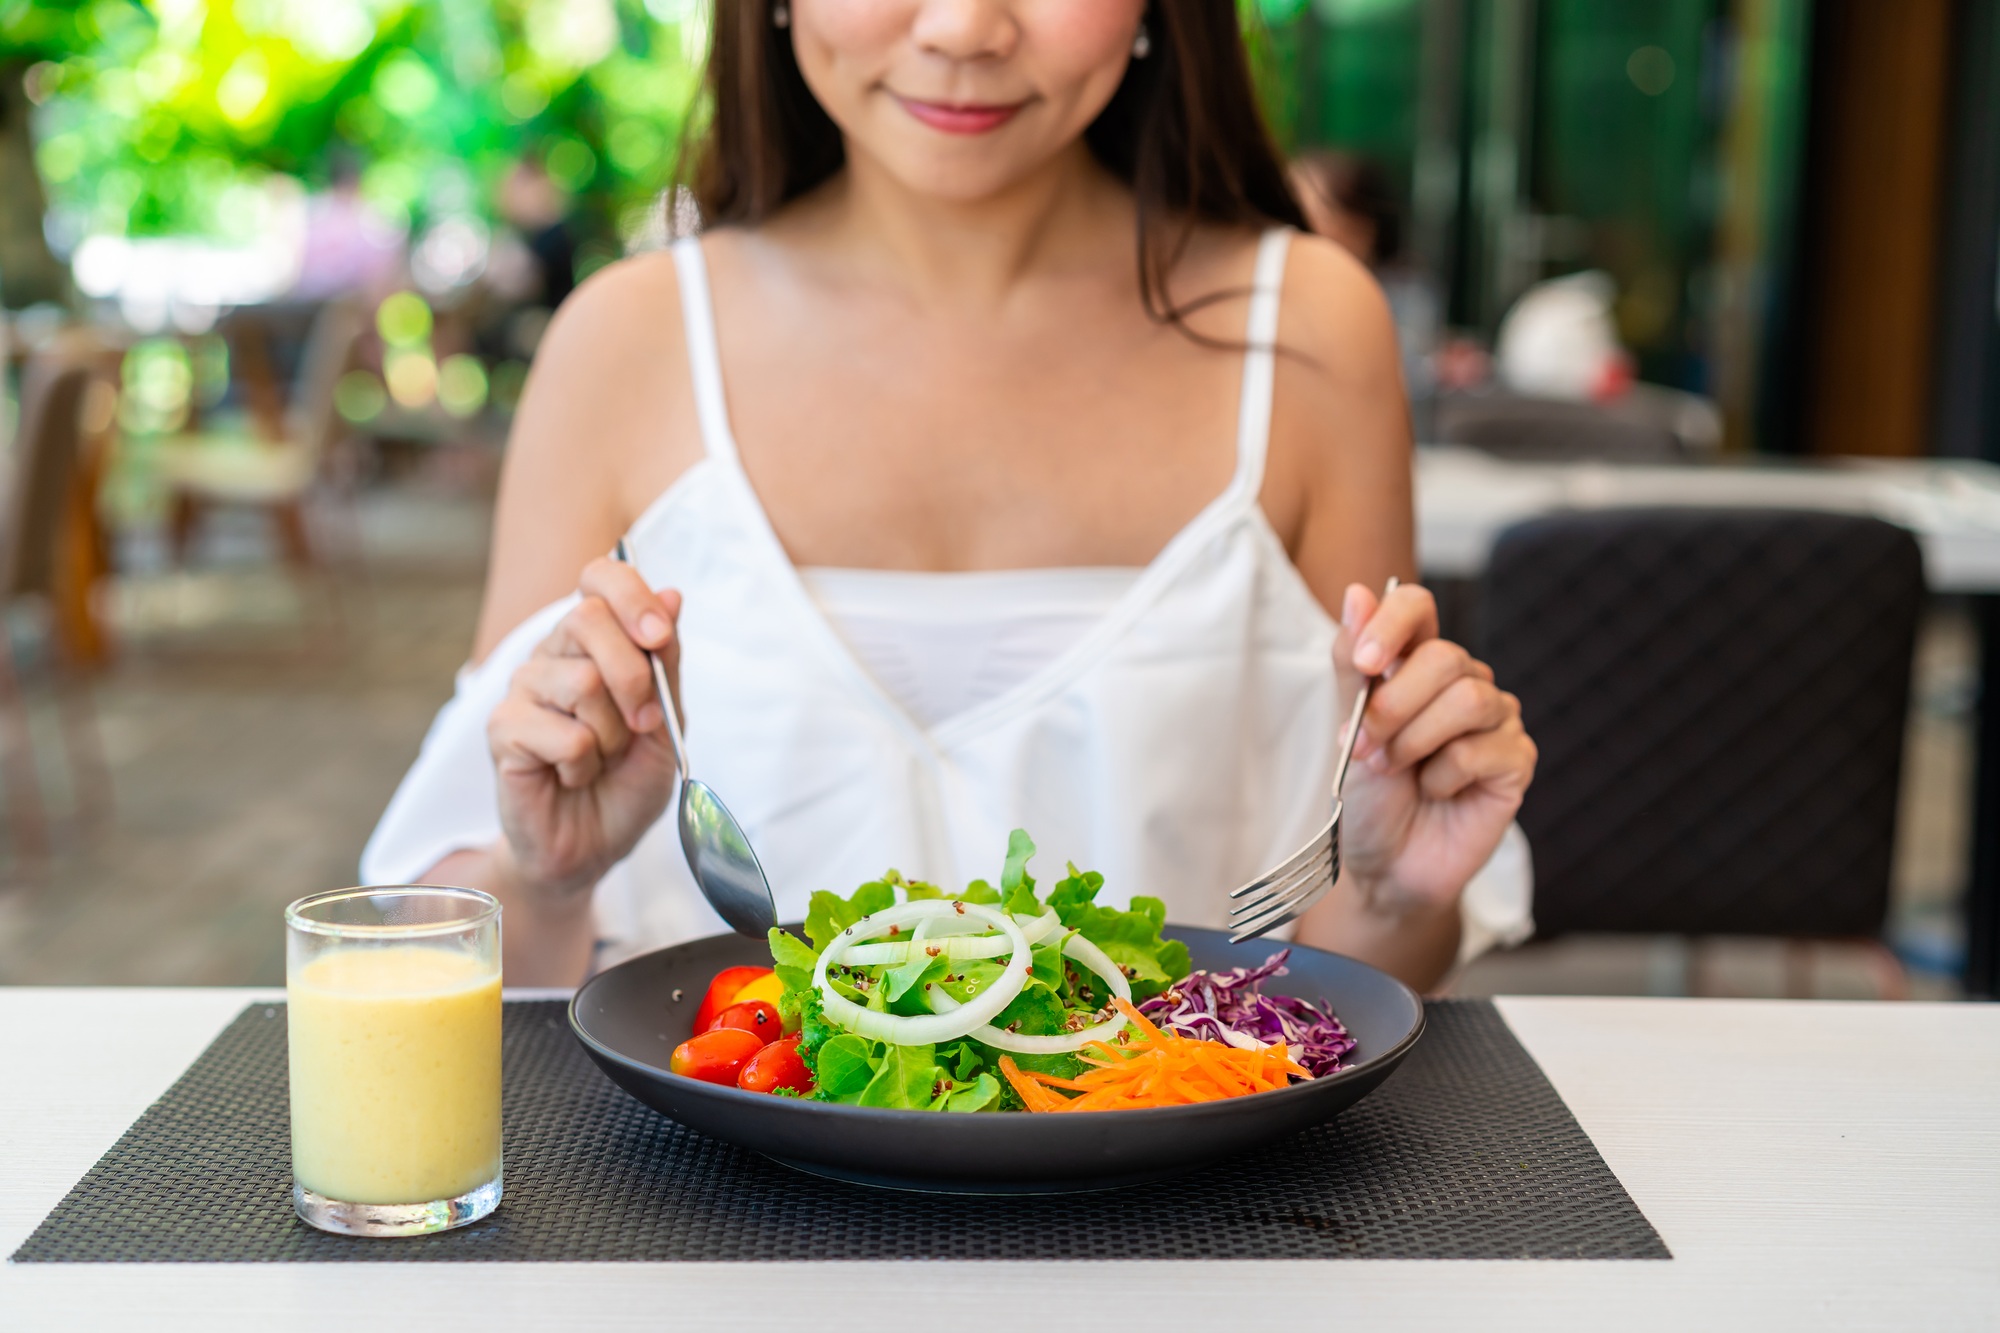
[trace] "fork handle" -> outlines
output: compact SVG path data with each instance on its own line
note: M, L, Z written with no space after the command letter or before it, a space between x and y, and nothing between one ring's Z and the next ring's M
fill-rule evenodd
M1379 676L1365 677L1360 691L1352 708L1336 769L1332 786L1333 799L1338 802L1350 764L1364 714ZM1383 596L1384 601L1399 585L1399 579L1393 575L1388 579Z

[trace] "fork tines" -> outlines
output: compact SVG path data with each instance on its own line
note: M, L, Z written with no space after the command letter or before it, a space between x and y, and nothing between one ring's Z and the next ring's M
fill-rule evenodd
M1232 944L1258 937L1296 918L1320 899L1337 880L1339 865L1338 837L1340 809L1337 803L1327 826L1296 853L1271 872L1231 892L1231 899L1246 899L1232 908Z

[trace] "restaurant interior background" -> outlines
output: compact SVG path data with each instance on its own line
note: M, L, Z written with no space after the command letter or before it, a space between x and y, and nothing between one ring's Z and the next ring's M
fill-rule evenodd
M0 983L276 983L282 976L282 904L353 880L359 850L470 644L508 419L552 308L578 279L671 233L674 147L694 105L710 10L703 0L0 0L0 293L6 308L4 417L16 484L0 511L5 673L0 673ZM1400 245L1376 258L1403 320L1419 439L1477 444L1481 405L1559 397L1576 438L1642 419L1681 465L1726 468L1752 454L2000 457L1995 270L2000 156L2000 2L1982 0L1261 0L1244 6L1266 104L1287 150L1335 149L1374 172ZM1983 598L1937 594L1923 604L1900 767L1891 906L1877 938L1692 937L1649 930L1565 933L1474 964L1459 991L1953 996L1964 992L1973 838ZM1506 322L1528 292L1588 297L1617 343L1607 364L1585 343L1509 351ZM1477 605L1477 587L1445 587L1447 609Z

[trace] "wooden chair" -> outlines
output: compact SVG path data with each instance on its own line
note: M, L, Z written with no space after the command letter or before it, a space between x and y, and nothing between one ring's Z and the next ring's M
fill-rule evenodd
M108 807L110 782L87 688L73 661L64 661L64 637L53 632L63 604L89 592L68 585L77 577L74 545L78 537L79 478L90 471L84 452L86 414L116 397L103 376L103 350L83 338L62 338L30 359L23 377L21 426L0 491L0 754L17 848L25 857L42 858L50 850L41 791L14 632L17 610L38 614L68 760L77 811L92 816Z
M317 564L305 518L305 500L319 478L327 454L341 439L345 429L336 407L336 387L352 364L356 346L366 329L366 314L355 304L337 300L322 307L310 327L293 392L278 438L265 438L269 431L206 431L179 437L166 443L157 462L171 505L171 540L176 559L184 560L205 511L216 506L251 507L267 512L285 559L298 570Z

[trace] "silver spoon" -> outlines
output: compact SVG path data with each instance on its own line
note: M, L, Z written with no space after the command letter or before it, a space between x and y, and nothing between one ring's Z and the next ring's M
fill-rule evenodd
M659 703L664 713L675 754L679 779L678 832L686 861L700 890L725 922L742 935L763 938L777 922L774 900L766 875L739 824L708 785L691 776L685 739L659 655L647 651ZM616 545L615 558L622 564L632 564L623 539Z

